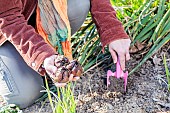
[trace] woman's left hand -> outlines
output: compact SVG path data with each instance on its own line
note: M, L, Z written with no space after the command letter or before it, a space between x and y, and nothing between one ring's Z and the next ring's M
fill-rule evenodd
M44 60L44 67L47 73L52 79L56 87L62 87L66 85L69 81L74 81L78 80L83 72L83 69L80 64L76 60L70 61L65 56L61 55L53 55L49 57Z

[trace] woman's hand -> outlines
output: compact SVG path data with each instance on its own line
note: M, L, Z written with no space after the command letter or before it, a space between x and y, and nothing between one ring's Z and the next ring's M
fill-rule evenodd
M47 73L52 79L54 83L56 86L57 87L61 87L65 86L67 82L71 81L75 81L79 79L79 76L82 74L83 70L82 72L82 67L80 65L77 61L73 61L69 62L69 60L65 57L62 55L53 55L49 57L44 60L44 67ZM75 62L77 63L74 63Z
M118 56L119 57L120 63L122 70L125 70L125 61L129 60L130 58L129 49L131 41L130 39L118 39L120 40L116 40L110 43L109 46L109 50L112 56L114 63L118 62L117 61Z

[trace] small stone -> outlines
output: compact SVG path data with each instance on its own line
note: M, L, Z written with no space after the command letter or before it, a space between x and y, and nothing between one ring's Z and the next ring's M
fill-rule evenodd
M119 98L115 98L115 102L118 102L120 99Z
M106 104L107 108L107 109L112 110L115 108L110 104L108 103Z

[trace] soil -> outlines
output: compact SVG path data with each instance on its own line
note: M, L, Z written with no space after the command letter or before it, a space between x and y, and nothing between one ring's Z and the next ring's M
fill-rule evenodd
M99 67L94 68L96 69L91 70L81 77L81 79L77 81L76 87L74 93L76 98L77 104L77 110L76 108L77 113L160 113L158 112L170 113L170 93L168 92L166 75L164 66L162 58L164 54L166 54L168 67L170 67L170 48L168 43L166 46L154 55L149 59L134 73L128 78L127 90L128 91L124 92L123 80L118 80L112 77L111 78L111 84L107 89L106 82L106 73L109 68L104 68L112 61L108 61ZM37 103L36 103L30 107L23 110L24 113L52 113L51 108L48 101L46 102L42 101ZM132 55L130 60L127 64L128 70L131 70L136 64L140 62L141 56L137 55ZM113 71L115 66L112 66Z

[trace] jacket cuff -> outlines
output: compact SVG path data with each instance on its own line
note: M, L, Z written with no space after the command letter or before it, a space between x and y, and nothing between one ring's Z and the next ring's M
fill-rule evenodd
M125 29L121 26L117 26L116 29L114 28L109 29L104 32L101 34L100 34L102 46L102 50L104 50L104 47L108 45L110 43L116 40L123 39L129 39L129 37L124 30Z
M44 70L42 65L44 61L46 58L52 56L50 55L55 55L56 53L53 49L52 50L50 46L43 47L45 46L42 47L45 49L40 52L36 54L38 55L34 55L37 56L35 58L30 60L31 62L28 63L29 66L43 76L46 74L46 70L44 73L43 69Z

